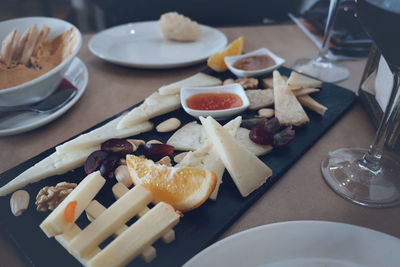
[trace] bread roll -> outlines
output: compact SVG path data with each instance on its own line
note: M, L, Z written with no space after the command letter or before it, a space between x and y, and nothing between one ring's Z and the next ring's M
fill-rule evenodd
M188 42L191 41L195 41L201 37L202 33L201 27L197 22L193 21L189 18L175 12L170 12L163 14L160 18L159 23L159 27L162 34L166 39L178 41L184 41Z

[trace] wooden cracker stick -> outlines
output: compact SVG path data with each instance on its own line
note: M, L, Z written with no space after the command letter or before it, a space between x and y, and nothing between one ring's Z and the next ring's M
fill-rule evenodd
M306 107L312 110L321 115L325 115L324 114L328 108L325 106L321 104L308 95L303 95L305 96L299 96L298 99L301 104Z
M274 91L275 113L275 117L277 117L279 121L282 125L293 125L297 126L305 124L309 122L309 119L307 115L299 102L296 97L291 90L287 88L287 84L278 71L273 72Z

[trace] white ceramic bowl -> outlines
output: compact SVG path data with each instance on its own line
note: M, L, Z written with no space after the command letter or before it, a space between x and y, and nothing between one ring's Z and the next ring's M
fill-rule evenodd
M250 104L248 99L243 88L240 84L236 83L227 85L212 87L185 87L181 88L180 99L181 97L181 104L184 110L190 115L197 118L200 116L206 117L211 116L215 119L227 119L232 116L241 112L248 108L249 104ZM232 93L237 95L241 98L242 102L242 106L234 108L219 110L198 110L192 109L187 106L186 100L193 95L203 93L217 93L219 92Z
M57 66L48 72L37 78L16 86L0 90L0 106L7 107L31 104L39 101L47 97L57 88L69 66L81 47L82 39L80 31L73 25L65 21L56 18L40 17L27 17L23 18L8 20L0 23L0 41L15 28L17 29L19 35L21 36L26 29L34 24L36 24L40 30L44 24L45 25L51 28L48 38L52 37L73 27L73 31L77 38L71 54Z
M271 72L276 69L283 65L286 61L284 59L279 57L266 48L261 48L259 49L242 55L234 56L228 56L224 58L224 60L229 70L238 77L252 77L257 76ZM249 56L254 56L257 55L266 55L272 58L275 62L275 64L267 68L256 70L244 70L233 67L234 63L238 60Z

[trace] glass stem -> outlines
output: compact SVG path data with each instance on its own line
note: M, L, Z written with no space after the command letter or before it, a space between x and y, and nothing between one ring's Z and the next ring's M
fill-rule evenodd
M360 166L366 169L375 173L379 172L381 168L380 163L387 134L388 125L392 125L393 121L396 116L396 112L400 106L400 101L398 101L394 107L394 102L400 85L399 72L392 69L393 75L393 86L391 94L387 105L381 121L374 139L372 143L369 148L369 151L364 155L363 159L359 162Z
M330 38L331 40L332 31L336 18L337 13L340 0L330 0L330 2L327 20L325 27L323 39L322 44L320 48L318 56L315 61L322 62L326 62L327 60L326 56L329 48Z

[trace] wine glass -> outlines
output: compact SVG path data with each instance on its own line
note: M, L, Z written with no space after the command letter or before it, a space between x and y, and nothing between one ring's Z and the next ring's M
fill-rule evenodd
M342 65L333 62L327 58L327 55L330 41L333 27L336 17L339 5L340 0L330 0L329 10L323 38L322 44L320 48L318 56L315 58L303 58L296 60L292 68L297 71L319 79L326 82L338 82L347 79L350 73L348 68Z
M341 196L361 205L372 207L385 207L394 206L400 204L400 163L396 161L392 156L382 154L388 128L396 122L396 115L397 111L400 107L400 100L395 101L400 83L399 77L400 71L400 51L398 46L400 38L400 29L398 26L400 22L400 0L357 0L357 14L362 24L379 49L381 53L387 62L393 75L393 86L391 94L381 122L379 126L375 137L369 149L355 148L341 148L329 153L321 164L322 173L327 183Z

